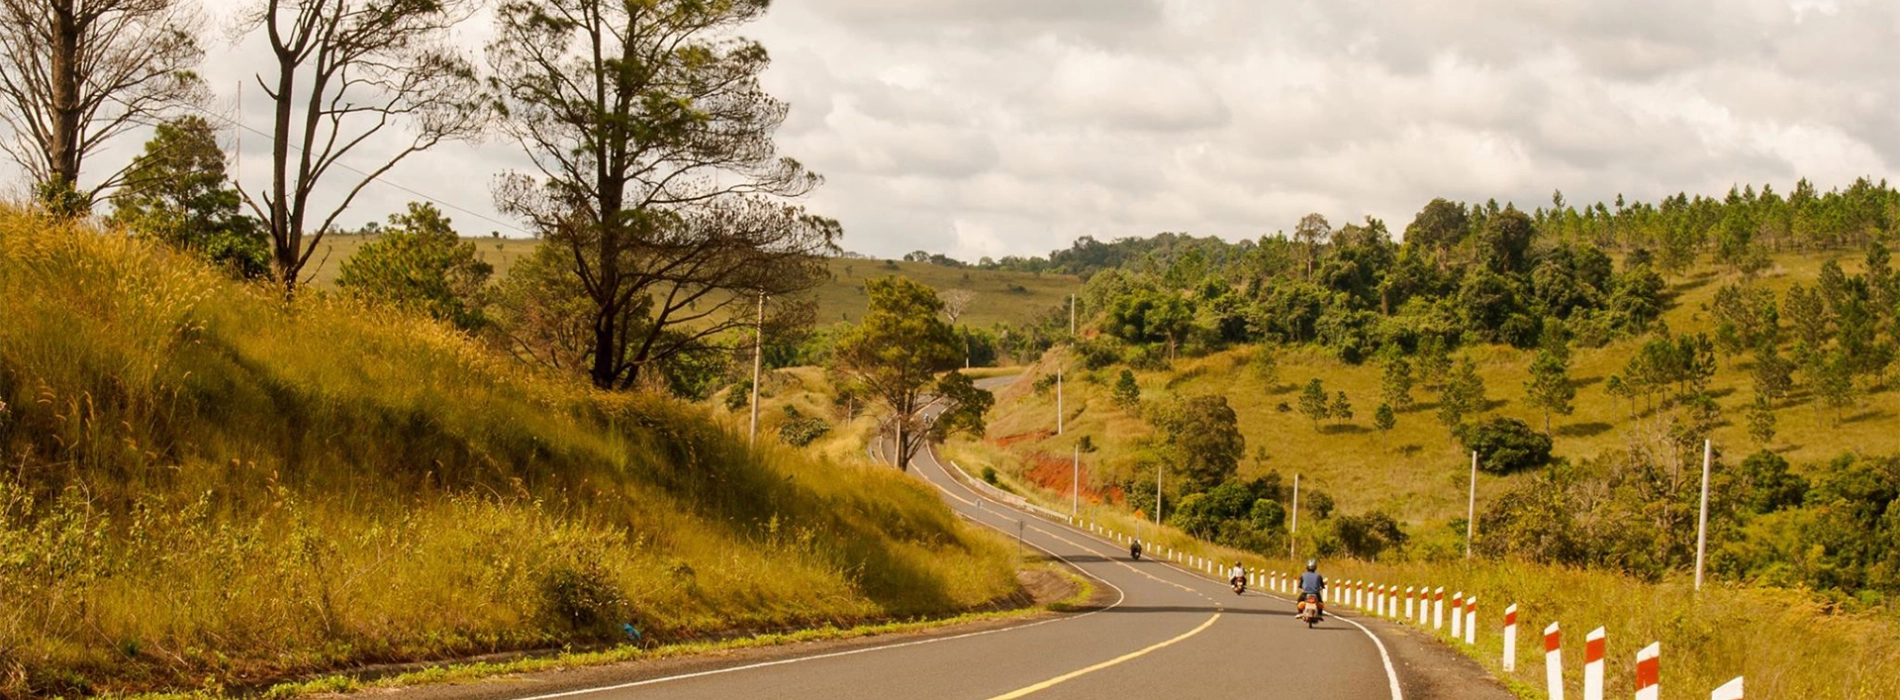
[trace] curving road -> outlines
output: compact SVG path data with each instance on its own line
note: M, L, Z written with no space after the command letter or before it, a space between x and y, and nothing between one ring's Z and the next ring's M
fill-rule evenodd
M961 634L894 641L828 653L703 668L681 673L534 695L503 693L519 700L583 697L597 700L851 699L921 698L951 700L1280 697L1308 700L1380 700L1437 695L1468 697L1477 693L1418 692L1404 663L1395 671L1388 645L1345 615L1311 630L1291 617L1288 600L1254 593L1238 597L1220 583L1159 561L1130 562L1122 546L1060 523L1043 520L990 501L952 477L929 451L914 459L912 472L937 487L955 510L970 519L1014 535L1020 526L1025 545L1066 561L1108 594L1109 604L1098 610Z

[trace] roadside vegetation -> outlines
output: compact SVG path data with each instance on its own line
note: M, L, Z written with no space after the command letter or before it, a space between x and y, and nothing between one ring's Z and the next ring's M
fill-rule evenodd
M942 615L1010 603L1018 596L1011 552L957 521L932 493L890 470L867 466L843 449L826 462L770 440L758 450L701 408L650 393L612 393L500 356L452 325L346 294L303 294L286 303L279 289L245 283L164 246L8 209L0 213L0 455L7 467L0 486L0 693L13 697L213 686L236 689L352 664L449 658L479 653L595 644L677 642L718 635Z

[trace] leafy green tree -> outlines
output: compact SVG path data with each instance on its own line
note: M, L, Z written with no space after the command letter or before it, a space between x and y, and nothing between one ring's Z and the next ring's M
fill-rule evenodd
M1508 207L1500 213L1487 219L1477 238L1479 259L1484 266L1496 273L1522 273L1528 271L1528 256L1530 245L1536 233L1535 225L1530 216L1512 207Z
M1475 363L1468 358L1462 358L1447 380L1440 394L1438 413L1439 422L1455 435L1461 430L1468 415L1484 410L1487 400L1483 380L1477 373Z
M1299 410L1313 421L1315 429L1318 430L1320 422L1331 416L1328 400L1328 395L1319 378L1313 378L1303 388L1299 401Z
M1404 242L1407 247L1427 251L1433 263L1443 268L1451 252L1457 248L1469 231L1469 220L1465 206L1436 197L1420 211L1404 231Z
M1771 401L1767 396L1757 393L1754 399L1749 405L1747 417L1749 434L1761 447L1766 448L1772 441L1776 433L1776 419Z
M923 397L934 390L950 395L963 390L951 376L962 360L962 349L953 330L940 316L942 303L932 288L902 276L866 280L869 309L861 322L841 337L834 358L834 367L867 397L881 404L890 414L888 419L894 438L897 465L907 470L909 461L925 442Z
M1755 392L1760 396L1771 401L1779 400L1786 397L1793 387L1792 375L1795 365L1782 356L1773 345L1765 345L1755 349L1755 359L1751 373Z
M1666 285L1662 277L1646 264L1636 264L1615 278L1608 306L1612 326L1628 333L1639 333L1644 331L1662 315Z
M1132 409L1138 407L1140 403L1140 388L1132 371L1123 368L1112 392L1112 397L1115 404L1125 409Z
M1277 349L1273 343L1262 343L1256 348L1252 363L1256 375L1263 383L1266 389L1270 394L1278 386L1280 379L1280 366Z
M1188 398L1169 404L1154 414L1153 422L1161 434L1172 458L1178 481L1185 492L1204 491L1229 480L1237 473L1239 461L1245 454L1245 441L1239 430L1237 416L1223 395L1202 395Z
M1538 433L1522 421L1514 418L1495 418L1471 426L1462 436L1464 447L1477 453L1479 469L1491 474L1507 474L1544 465L1550 461L1552 442L1548 435Z
M1338 391L1335 396L1328 410L1329 415L1334 419L1344 423L1350 422L1354 416L1352 406L1345 391Z
M1532 361L1530 368L1530 377L1525 386L1530 404L1541 409L1545 417L1544 433L1549 434L1551 430L1550 422L1552 413L1569 416L1573 411L1577 387L1570 375L1570 354L1561 322L1553 319L1550 326L1546 328L1546 340Z
M161 123L124 175L124 183L112 196L114 210L109 223L154 237L168 245L188 251L245 278L261 277L269 271L269 241L255 219L240 214L241 196L228 180L225 157L213 126L202 117L188 116Z
M1382 373L1381 384L1381 398L1388 407L1397 411L1408 411L1414 403L1411 394L1414 382L1411 362L1404 357L1394 354L1386 362Z
M1396 414L1390 405L1386 403L1381 403L1375 411L1374 418L1374 426L1383 433L1389 433L1396 425Z
M1761 286L1730 284L1717 290L1711 309L1717 323L1716 340L1719 348L1731 356L1739 354L1745 350L1774 344L1780 340L1779 315L1773 292Z
M410 202L405 213L392 215L381 237L366 243L342 265L337 285L352 294L424 313L468 331L487 324L482 311L484 288L494 268L478 256L475 243L461 240L448 218L431 203Z
M1820 290L1811 291L1796 282L1786 291L1784 306L1791 321L1796 340L1810 348L1820 348L1833 338L1832 311Z
M695 1L507 0L495 6L495 35L487 48L493 111L502 130L526 151L532 171L505 174L494 188L499 209L528 221L548 245L564 248L593 310L589 377L597 387L623 389L639 384L640 373L678 354L716 351L722 339L738 336L755 321L754 306L761 294L778 301L807 293L827 277L825 258L835 253L842 226L792 203L818 187L822 178L778 153L773 140L789 109L760 84L770 57L759 43L737 33L767 11L767 0ZM794 305L773 304L774 313L794 313Z

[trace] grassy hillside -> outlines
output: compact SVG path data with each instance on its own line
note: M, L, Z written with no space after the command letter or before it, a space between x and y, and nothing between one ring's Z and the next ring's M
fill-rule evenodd
M833 259L829 264L832 278L815 291L818 303L816 318L820 324L858 320L867 304L863 286L865 279L891 275L904 275L942 291L965 288L977 294L960 322L975 327L990 327L1000 323L1023 324L1039 314L1067 303L1067 296L1080 288L1081 281L1076 276L954 268L922 263L860 259ZM315 283L321 286L331 285L340 273L342 263L373 237L358 235L327 235L313 259ZM496 279L506 275L514 262L531 253L540 242L535 239L503 238L469 238L482 259L494 266Z
M1243 478L1277 471L1288 477L1301 472L1307 485L1327 491L1346 512L1382 509L1413 523L1444 521L1465 515L1468 456L1436 419L1433 392L1419 387L1412 392L1418 406L1400 416L1389 436L1374 429L1371 416L1379 403L1380 369L1375 363L1350 366L1315 348L1282 350L1279 387L1266 387L1250 368L1251 347L1178 360L1168 372L1136 372L1144 400L1212 393L1226 396L1238 415L1249 453L1240 466ZM1137 413L1115 407L1109 393L1120 368L1070 373L1065 405L1069 415L1066 435L1055 437L1055 394L1033 389L1035 377L1053 373L1062 356L1056 353L999 395L986 448L1000 466L1061 462L1044 483L1067 488L1068 458L1076 441L1086 436L1100 449L1083 458L1097 488L1119 481L1128 471L1134 445L1152 431ZM1866 395L1840 424L1816 412L1804 389L1777 405L1778 435L1770 448L1797 464L1828 459L1849 451L1876 454L1900 453L1900 433L1892 430L1900 410L1900 392L1890 388ZM1598 349L1576 348L1570 375L1580 383L1573 415L1553 417L1555 454L1577 458L1620 447L1657 427L1631 414L1627 403L1606 393L1604 379L1621 371L1643 339L1624 339ZM1517 417L1541 429L1544 415L1526 402L1525 382L1534 352L1487 345L1465 351L1477 361L1492 406L1488 415ZM1725 422L1713 434L1718 449L1737 458L1758 449L1747 431L1743 410L1753 397L1748 363L1724 358L1711 385ZM1674 303L1663 319L1676 333L1713 331L1708 305L1725 278L1705 270L1673 283ZM1317 376L1329 392L1346 391L1354 405L1355 419L1344 423L1328 421L1319 428L1298 411L1298 387ZM1779 293L1797 281L1811 285L1826 257L1784 255L1766 275L1765 285ZM1480 498L1501 493L1528 476L1500 477L1480 475ZM1854 256L1842 256L1843 267L1851 274L1860 268Z
M1018 596L1010 552L961 523L927 490L889 470L865 466L846 448L826 462L769 441L757 451L703 408L646 396L608 394L523 369L441 326L315 294L288 303L133 239L49 224L6 208L0 211L0 517L0 694L12 697L180 687L237 687L347 665L625 640L622 624L632 624L648 642L793 626L923 616L992 605Z
M893 275L905 276L939 290L966 289L977 294L958 323L975 327L989 327L1000 323L1023 324L1041 314L1066 304L1068 295L1079 291L1081 280L1075 276L958 268L911 262L847 259L837 259L830 262L832 280L817 291L819 305L817 319L821 324L842 321L855 322L865 311L867 303L863 286L865 279Z

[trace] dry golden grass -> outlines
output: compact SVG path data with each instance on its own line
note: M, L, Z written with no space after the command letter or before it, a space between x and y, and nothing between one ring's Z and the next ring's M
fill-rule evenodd
M0 432L0 636L0 696L76 694L214 685L236 688L360 663L443 658L482 652L612 642L630 622L654 641L686 641L711 635L928 616L987 606L1017 595L1010 550L956 519L930 490L841 450L828 462L769 441L756 450L701 408L649 396L600 393L575 380L527 370L440 324L315 293L286 304L269 289L238 286L181 257L120 235L50 223L0 207Z

